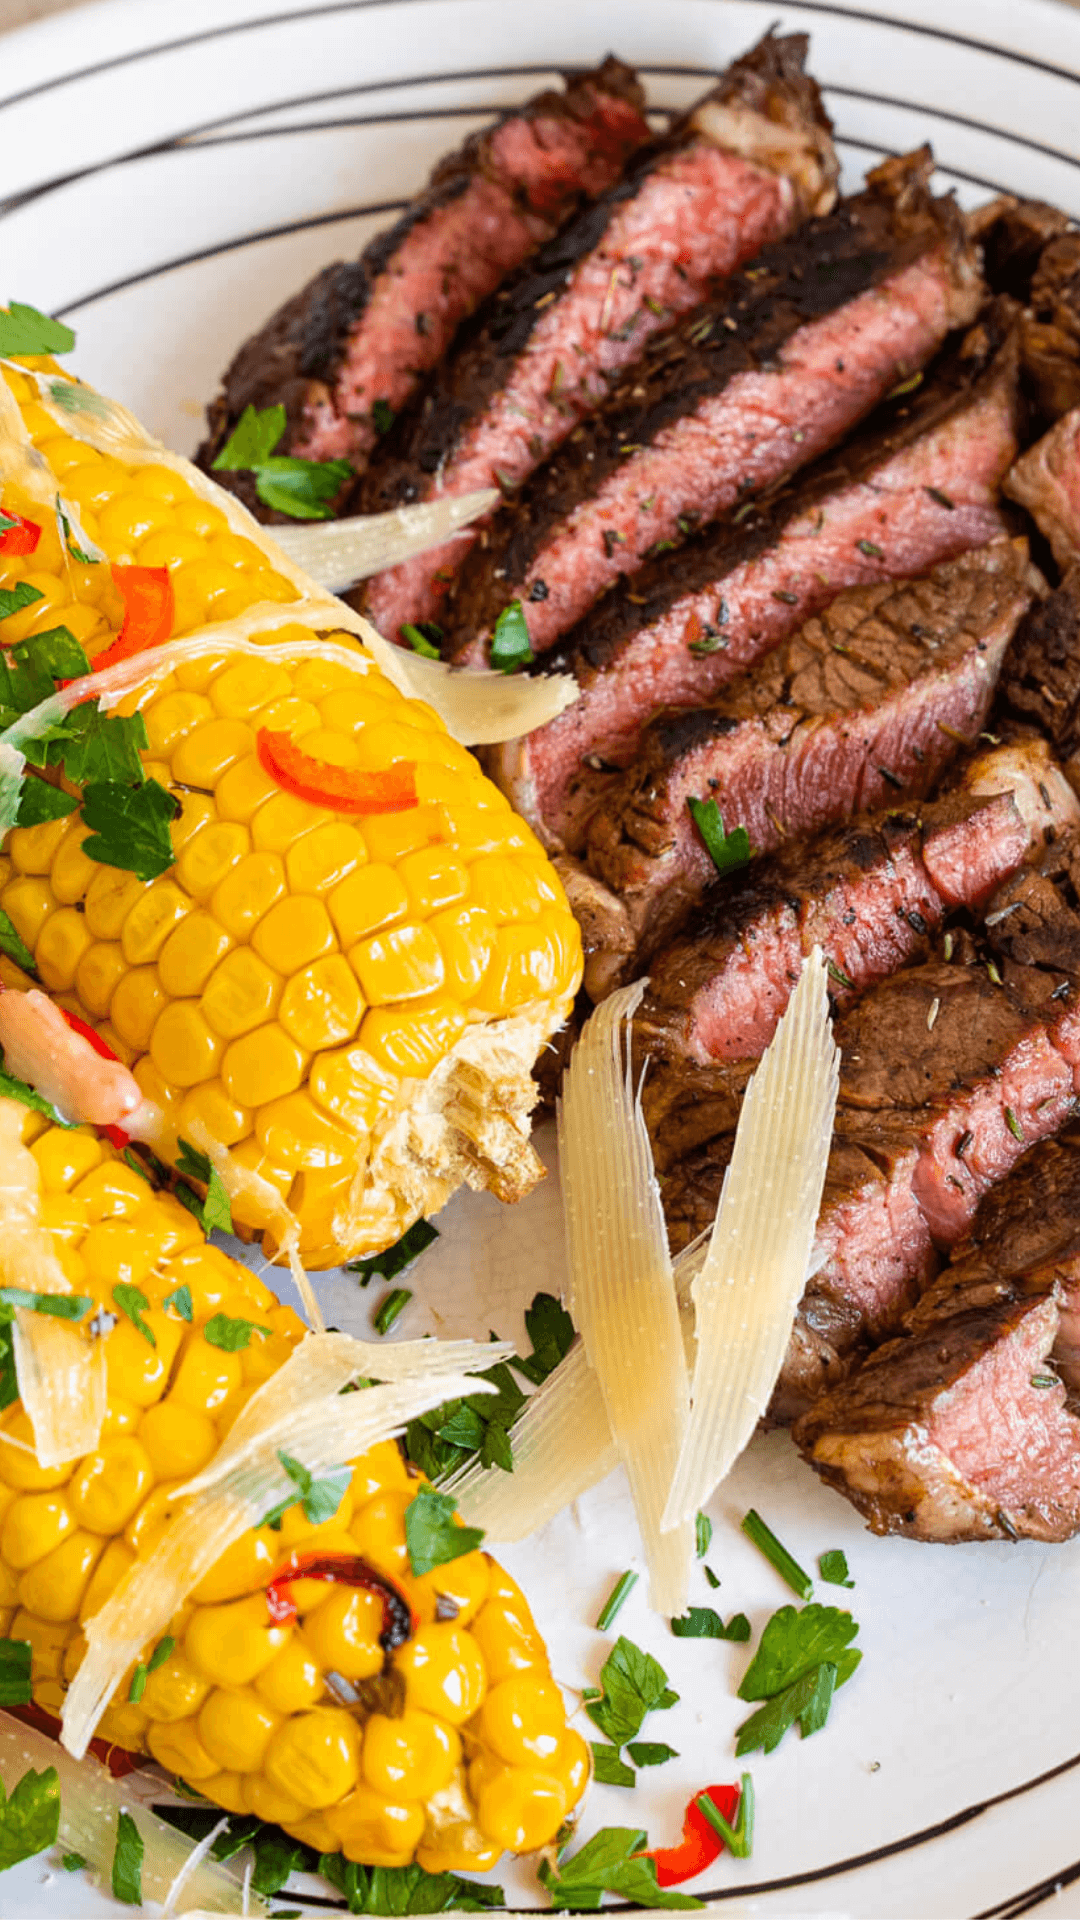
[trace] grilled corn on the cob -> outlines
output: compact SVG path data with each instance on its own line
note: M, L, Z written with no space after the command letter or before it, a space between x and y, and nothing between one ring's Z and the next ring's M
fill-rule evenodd
M228 1811L258 1814L317 1848L372 1865L419 1863L430 1871L486 1869L505 1851L527 1851L548 1843L582 1792L589 1773L586 1743L566 1726L563 1703L526 1601L514 1582L484 1552L474 1550L418 1578L410 1570L402 1515L423 1482L388 1441L352 1464L352 1480L334 1516L313 1526L298 1499L279 1524L252 1529L223 1555L170 1624L168 1637L125 1677L98 1728L104 1738L153 1758ZM56 1715L85 1651L82 1627L162 1536L175 1487L204 1468L246 1401L285 1361L304 1329L256 1277L205 1240L190 1213L139 1175L89 1130L65 1131L28 1112L22 1127L41 1176L41 1213L74 1288L115 1314L114 1286L139 1287L150 1305L105 1330L109 1414L96 1452L47 1472L36 1463L27 1419L17 1401L0 1417L0 1636L31 1643L34 1700ZM297 1577L289 1587L296 1618L283 1619L267 1598L273 1575L294 1555L356 1557L406 1600L413 1621L405 1639L387 1656L379 1642L385 1619L377 1591ZM267 1328L239 1351L215 1343L222 1316Z
M98 660L121 633L125 607L114 573L124 567L167 569L175 600L170 637L192 641L183 659L148 667L116 711L142 711L149 741L143 767L181 806L170 830L176 863L151 882L87 856L82 813L11 831L0 856L0 905L33 955L38 976L63 1005L93 1023L164 1116L157 1149L171 1159L182 1137L227 1148L236 1169L263 1177L300 1224L300 1254L312 1266L383 1248L465 1181L517 1199L540 1173L527 1138L534 1058L567 1013L580 977L580 938L558 879L539 843L431 709L401 692L355 641L356 616L313 592L253 521L247 538L241 509L180 463L105 454L58 423L58 409L41 403L37 377L45 361L1 375L0 506L41 529L32 552L0 552L0 591L31 587L38 597L0 616L0 646L11 646L62 625ZM330 775L415 767L415 802L399 810L348 812L283 789L259 749L265 733L285 734ZM279 1251L281 1232L251 1197L233 1200L239 1227L268 1232L267 1252ZM78 538L42 503L54 495L77 515Z

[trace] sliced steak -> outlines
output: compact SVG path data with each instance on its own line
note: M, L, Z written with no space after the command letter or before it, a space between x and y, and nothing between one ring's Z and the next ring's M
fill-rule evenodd
M798 469L835 443L895 386L924 366L950 331L973 321L984 294L975 256L952 198L933 200L926 187L933 160L926 148L871 172L868 189L764 252L717 295L650 343L643 360L619 381L586 434L574 435L511 502L471 551L453 594L449 617L457 659L483 665L492 626L509 600L521 599L534 653L550 648L620 575L632 575L661 543L677 546L689 531Z
M1051 239L1043 250L1033 279L1022 334L1022 353L1025 377L1044 416L1052 421L1080 404L1080 233L1074 229Z
M818 89L803 71L806 37L769 35L724 75L701 103L631 167L625 180L569 226L478 320L434 378L420 406L397 429L362 487L362 509L379 512L408 502L497 485L513 491L605 395L610 377L640 356L649 337L699 301L711 283L812 213L824 212L832 202L837 165ZM360 590L364 611L385 634L396 639L401 623L439 616L442 600L475 535L470 533L418 560L375 577Z
M359 467L379 436L372 414L377 402L398 411L425 372L444 355L459 324L581 204L611 188L632 152L649 138L642 90L631 69L611 57L596 70L569 77L563 93L547 89L442 160L425 188L395 225L372 240L357 261L331 265L281 308L238 352L225 376L222 393L209 410L209 433L198 457L208 467L246 406L285 405L288 429L278 451L320 460L345 457ZM243 475L223 477L246 497Z
M1034 604L1020 625L1008 652L999 683L998 709L1040 729L1061 759L1068 761L1080 752L1080 561L1067 572L1059 588Z
M1025 541L1003 541L938 566L919 580L849 590L729 686L711 708L655 722L644 738L637 765L592 820L587 846L587 865L625 904L636 946L635 966L641 972L663 939L684 923L716 874L713 861L688 809L689 798L715 799L727 829L743 826L759 852L890 799L925 797L960 745L973 744L987 716L1005 650L1033 595Z
M1058 209L1042 201L1024 199L1005 194L967 214L965 223L971 240L980 248L986 280L993 293L1005 293L1025 305L1030 299L1034 280L1047 245L1070 228L1069 217Z
M997 487L1015 452L1016 342L1001 331L1010 314L998 306L918 391L887 404L873 423L847 447L820 462L798 482L645 566L633 582L615 587L546 662L577 674L581 698L556 721L496 753L492 764L504 789L550 846L581 847L590 816L614 782L611 770L632 762L644 727L656 712L671 707L702 708L721 688L848 587L918 575L937 562L993 540L1003 529L995 503Z
M930 941L950 908L979 905L1028 854L1030 836L1010 793L981 798L960 791L920 808L864 815L832 833L789 845L755 864L734 882L715 884L691 935L664 948L650 966L649 988L634 1025L651 1057L682 1058L702 1064L758 1058L771 1039L808 954L818 944L829 959L834 1003L842 1010L861 992L913 961L928 958Z
M862 1511L873 1531L937 1541L1027 1537L1047 1541L1069 1538L1080 1529L1080 1425L1068 1397L1078 1387L1076 1329L1080 1301L1080 1144L1047 1142L1028 1153L977 1210L970 1236L908 1319L906 1335L883 1346L844 1384L820 1398L796 1427L796 1438L815 1470Z
M1021 456L1004 481L1007 493L1029 511L1049 543L1063 573L1080 557L1080 405L1060 418L1047 434Z

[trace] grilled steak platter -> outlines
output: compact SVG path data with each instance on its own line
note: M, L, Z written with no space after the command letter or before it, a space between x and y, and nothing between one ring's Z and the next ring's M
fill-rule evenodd
M554 859L582 933L586 972L579 1008L540 1073L552 1095L586 1016L616 988L647 977L631 1043L672 1249L683 1250L713 1223L748 1084L814 948L826 955L840 1064L839 1096L811 1269L767 1416L876 1529L922 1540L1063 1539L1080 1530L1080 271L1080 233L1051 205L1006 196L965 215L935 188L928 147L884 161L842 198L829 123L800 35L771 32L657 135L637 76L615 57L528 102L444 161L416 202L354 262L330 266L255 332L227 370L199 458L209 469L247 408L283 408L282 454L343 464L335 514L375 513L496 487L501 502L463 534L363 581L350 597L389 641L438 653L455 666L571 675L575 701L531 733L486 750L487 769ZM226 479L265 520L250 473Z

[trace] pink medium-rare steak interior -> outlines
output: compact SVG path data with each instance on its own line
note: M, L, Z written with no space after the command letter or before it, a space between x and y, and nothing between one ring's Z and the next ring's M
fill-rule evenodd
M1080 556L1080 406L1065 416L1017 461L1005 481L1006 492L1028 509L1050 544L1059 566L1064 573Z

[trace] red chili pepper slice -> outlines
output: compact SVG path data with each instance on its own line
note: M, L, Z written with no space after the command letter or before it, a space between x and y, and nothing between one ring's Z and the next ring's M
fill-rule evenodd
M167 567L153 568L130 565L112 565L112 578L124 602L125 612L119 634L109 647L93 660L93 669L98 672L165 642L171 634L175 613L175 597L171 575Z
M416 763L401 761L383 771L367 771L337 766L310 756L288 734L263 728L257 734L257 753L263 769L284 789L316 805L351 814L386 813L407 810L419 804L416 788Z
M284 1589L297 1579L306 1578L349 1585L376 1593L382 1600L384 1624L378 1642L386 1654L408 1641L416 1629L417 1619L404 1596L395 1585L378 1573L362 1557L341 1554L311 1555L293 1554L286 1566L273 1577L264 1590L271 1619L277 1625L293 1620L297 1610L292 1598Z
M65 1008L60 1008L62 1015L69 1027L88 1042L95 1052L103 1058L119 1062L119 1056L89 1024ZM124 1129L114 1125L107 1125L98 1128L118 1150L122 1151L130 1144L130 1137Z
M730 1825L734 1824L741 1795L738 1785L712 1785L701 1790L689 1803L685 1811L682 1842L672 1847L651 1850L642 1857L654 1860L660 1888L675 1886L697 1875L712 1865L724 1848L724 1843L695 1803L702 1793L706 1794Z
M0 517L6 520L12 520L15 524L4 528L0 533L0 555L9 558L25 556L34 553L40 540L41 526L0 506Z

